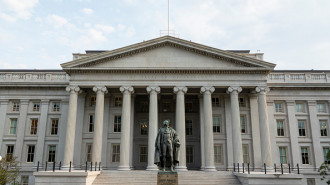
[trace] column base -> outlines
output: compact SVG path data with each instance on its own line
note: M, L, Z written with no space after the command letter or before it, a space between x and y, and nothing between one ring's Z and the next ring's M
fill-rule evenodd
M215 167L216 166L206 166L205 168L204 166L204 171L210 172L217 171Z
M130 169L131 171L130 166L119 166L117 170L120 171L130 171Z
M186 166L176 166L175 169L177 171L188 171Z
M151 166L147 166L146 170L149 171L155 171L159 170L158 166L154 165L149 165Z

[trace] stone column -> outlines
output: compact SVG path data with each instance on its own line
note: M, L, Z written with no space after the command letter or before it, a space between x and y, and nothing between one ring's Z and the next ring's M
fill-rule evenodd
M273 167L271 149L269 123L267 109L266 98L266 94L269 90L269 88L267 87L256 87L256 91L258 94L258 104L259 120L260 134L262 163L265 163L267 169L273 169Z
M231 107L230 98L229 96L225 96L225 119L226 129L226 133L227 141L226 139L227 153L227 170L229 170L233 169L233 162L234 164L233 157L233 143L232 139L233 135L232 131L233 131L232 127L231 112Z
M2 150L2 146L3 136L5 132L4 130L5 128L6 118L8 103L9 103L8 100L0 100L0 150ZM0 155L5 154L4 150L2 154L2 152L0 152ZM7 132L9 131L8 129Z
M151 87L151 86L146 88L147 92L150 94L149 111L149 122L148 129L149 127L148 134L148 163L147 170L158 170L158 168L154 163L155 142L157 136L158 128L158 103L157 94L160 93L160 87Z
M251 119L251 124L253 148L254 166L253 164L254 169L261 168L263 166L261 154L260 139L259 120L258 105L257 96L258 95L254 92L250 94L250 101Z
M186 146L185 135L186 137L185 130L185 108L184 95L187 91L187 87L174 87L174 92L176 95L176 116L175 114L176 122L176 131L180 138L180 145L179 164L180 165L175 168L177 171L187 171L186 162Z
M201 152L201 170L204 170L205 166L205 159L204 142L205 137L204 134L204 117L203 100L203 96L201 95L199 95L199 103L200 119L200 144L201 150L200 148Z
M228 90L229 94L230 92L231 108L231 113L232 129L232 133L233 153L233 161L235 164L240 163L240 165L243 161L242 144L241 134L240 117L240 113L238 99L238 95L242 90L242 88L240 87L229 87Z
M49 100L41 100L40 114L40 118L38 127L38 137L37 141L36 150L35 160L34 164L38 164L38 160L42 165L43 161L43 156L45 139L46 135L47 125L48 120L47 119L48 116Z
M216 169L214 163L214 149L213 128L213 122L212 105L211 94L214 92L215 88L213 87L201 87L201 92L203 95L203 102L204 122L204 144L205 164L204 171L216 171Z
M23 159L22 153L24 140L25 132L26 125L31 121L29 120L27 120L27 116L29 100L21 100L20 103L20 115L18 119L17 127L17 131L16 136L17 136L16 141L16 143L14 151L14 156L17 156L19 161L21 165L22 163L22 157ZM24 162L24 159L23 160Z
M290 162L288 157L288 163L298 164L301 165L301 156L299 147L298 142L298 136L299 138L298 131L298 126L296 116L295 117L296 112L295 101L293 101L289 100L291 101L286 101L288 114L288 123L290 135L291 150L292 156L292 161ZM289 150L287 151L288 155L286 156L289 156Z
M64 154L63 165L64 167L68 167L70 163L70 161L73 161L73 153L75 137L76 120L77 110L78 92L79 94L80 88L77 86L68 86L66 89L66 91L70 92L69 107L67 122L66 134L65 145Z
M120 155L120 164L118 168L118 170L130 170L129 162L130 144L130 131L131 111L131 94L134 93L134 88L130 86L125 86L120 87L120 90L123 94L123 98L121 122L121 134Z
M97 163L101 162L102 152L102 146L103 132L103 128L104 108L104 96L107 91L107 88L103 86L95 86L97 87L93 87L93 91L96 92L96 97L95 114L94 133L93 137L92 154L92 161L93 163L97 162Z

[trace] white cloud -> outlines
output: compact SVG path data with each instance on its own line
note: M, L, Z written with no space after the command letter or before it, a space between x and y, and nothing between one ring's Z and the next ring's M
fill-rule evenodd
M8 22L15 22L16 20L16 18L5 13L0 13L0 18Z
M48 23L54 26L54 28L63 28L64 26L73 27L75 26L70 23L69 22L66 18L53 14L48 16L47 15L47 19Z
M85 8L81 9L81 12L88 15L93 13L95 11L93 10L88 8Z
M33 9L38 2L38 0L23 0L25 1L19 0L3 0L3 1L7 8L10 12L13 12L14 16L20 19L25 19L25 20L29 19L32 15Z
M99 42L103 42L107 41L107 39L103 34L101 31L98 31L94 29L89 29L88 32L90 37L94 40Z
M25 64L23 64L19 63L19 64L4 62L0 61L0 68L7 69L27 69L27 65Z
M100 30L106 33L112 33L114 31L114 27L106 25L96 24L95 27L97 30Z

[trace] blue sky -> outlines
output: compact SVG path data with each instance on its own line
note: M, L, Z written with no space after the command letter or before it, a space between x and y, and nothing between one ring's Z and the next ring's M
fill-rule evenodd
M61 69L60 64L72 60L72 53L78 52L82 53L86 50L109 50L159 37L159 31L167 28L167 0L31 0L0 0L0 69ZM221 49L248 49L252 52L263 51L265 60L277 64L276 69L325 69L330 70L330 0L179 0L170 0L170 29L174 29L180 38L192 41Z

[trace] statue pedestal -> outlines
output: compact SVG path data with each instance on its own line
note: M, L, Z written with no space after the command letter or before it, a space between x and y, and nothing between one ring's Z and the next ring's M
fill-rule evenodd
M165 171L166 172L161 171L159 173L158 171L157 180L157 185L178 185L178 176L177 172Z

